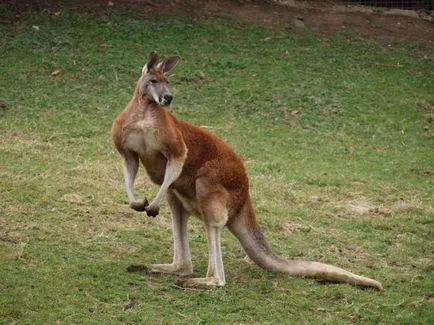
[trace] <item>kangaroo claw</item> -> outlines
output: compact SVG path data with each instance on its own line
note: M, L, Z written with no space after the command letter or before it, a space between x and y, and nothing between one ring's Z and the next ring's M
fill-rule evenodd
M145 207L145 210L148 216L151 217L156 217L159 213L159 207L157 206L149 205Z
M147 199L146 198L142 201L144 202L134 202L130 203L130 207L136 211L141 212L146 211L146 209L149 205L149 203Z

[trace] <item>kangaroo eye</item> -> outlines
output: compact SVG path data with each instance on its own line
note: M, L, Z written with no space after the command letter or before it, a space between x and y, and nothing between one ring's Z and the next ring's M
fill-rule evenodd
M153 84L156 84L158 81L155 79L153 79L149 81Z

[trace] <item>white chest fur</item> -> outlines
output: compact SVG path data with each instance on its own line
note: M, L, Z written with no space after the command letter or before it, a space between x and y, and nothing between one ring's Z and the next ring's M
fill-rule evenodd
M160 146L157 139L156 135L158 131L153 118L149 117L150 118L143 119L135 123L133 128L126 134L125 143L125 147L128 149L138 153L139 154L143 154L150 151L154 151L158 150Z

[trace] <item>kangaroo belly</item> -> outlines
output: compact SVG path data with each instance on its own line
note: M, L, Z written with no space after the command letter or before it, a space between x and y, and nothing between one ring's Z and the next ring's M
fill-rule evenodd
M185 210L191 214L195 215L200 217L200 214L196 197L187 191L183 191L179 189L174 189L173 191L176 196L180 201Z
M140 159L151 181L159 185L163 183L167 161L163 154L157 151L146 151L140 155Z

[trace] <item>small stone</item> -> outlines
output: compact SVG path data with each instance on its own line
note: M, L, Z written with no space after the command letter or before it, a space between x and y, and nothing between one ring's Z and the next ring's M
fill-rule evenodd
M296 17L294 20L294 26L298 28L305 28L304 18L300 17Z

